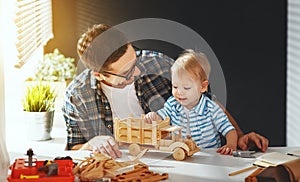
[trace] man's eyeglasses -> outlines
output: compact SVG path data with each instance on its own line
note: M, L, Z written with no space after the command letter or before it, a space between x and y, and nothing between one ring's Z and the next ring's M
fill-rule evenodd
M132 76L134 74L135 68L138 62L138 61L142 54L142 50L137 48L134 46L133 46L136 52L136 57L134 65L132 66L126 75L122 75L114 73L108 72L110 71L107 71L103 70L99 72L102 73L113 75L118 77L125 78L127 80L129 80Z

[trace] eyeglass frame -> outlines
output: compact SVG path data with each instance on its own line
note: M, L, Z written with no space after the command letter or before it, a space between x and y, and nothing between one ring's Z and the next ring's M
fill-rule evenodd
M136 66L138 62L138 60L142 55L142 49L137 48L137 47L132 45L135 50L136 54L136 57L134 65L132 66L127 74L128 75L122 75L114 73L112 73L108 71L103 70L98 73L103 73L108 74L119 77L124 78L127 80L129 80L132 76L134 72Z

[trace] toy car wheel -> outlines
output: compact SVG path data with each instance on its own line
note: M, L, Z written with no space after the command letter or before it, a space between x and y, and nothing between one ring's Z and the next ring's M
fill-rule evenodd
M177 147L176 149L175 147L173 154L173 158L176 160L184 160L186 156L184 149L183 149L179 147Z
M130 144L128 150L129 148L129 153L134 156L137 156L141 151L140 146L138 144L134 143L135 144Z

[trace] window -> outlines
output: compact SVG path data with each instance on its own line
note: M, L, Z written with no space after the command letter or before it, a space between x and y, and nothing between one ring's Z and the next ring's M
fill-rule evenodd
M288 0L288 33L287 39L288 43L287 52L287 94L287 146L299 146L300 144L299 126L300 122L299 119L300 115L299 111L300 101L300 97L299 93L300 89L300 61L299 63L300 55L300 38L299 34L300 30L300 1L296 0Z
M18 60L14 67L21 68L30 58L35 52L39 48L43 47L47 42L47 41L53 37L52 30L52 5L51 0L16 0L16 8L15 21L17 38L16 42L17 56Z
M21 144L15 136L17 132L20 137L27 124L23 121L22 114L22 110L21 99L24 92L24 82L32 73L35 67L37 61L43 58L43 46L53 37L52 30L52 0L0 0L0 21L1 25L0 32L2 39L0 39L0 67L1 71L0 78L0 82L1 86L0 91L0 110L5 113L5 124L4 121L4 114L2 113L0 120L1 129L6 130L2 135L6 134L6 138L7 148L13 151L15 146L27 147L25 143Z

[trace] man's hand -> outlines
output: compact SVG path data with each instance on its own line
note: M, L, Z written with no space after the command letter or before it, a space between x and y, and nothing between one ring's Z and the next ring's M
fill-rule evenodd
M121 151L120 151L118 146L113 137L109 136L96 136L89 141L88 142L89 146L91 147L93 151L100 152L104 154L108 155L115 159L116 158L121 157L122 155Z
M265 152L266 151L268 147L269 141L268 139L254 132L250 132L250 133L244 135L238 138L238 145L241 150L246 150L250 148L248 147L253 147L253 145L254 145L263 152Z

